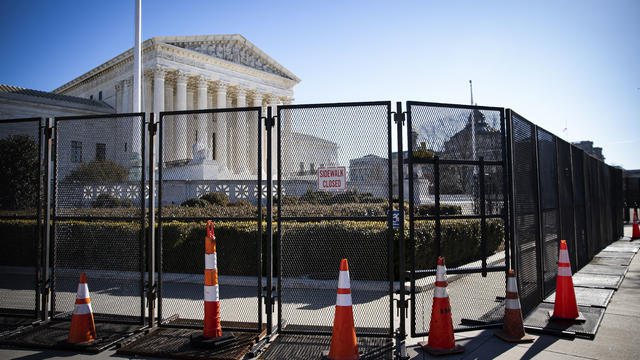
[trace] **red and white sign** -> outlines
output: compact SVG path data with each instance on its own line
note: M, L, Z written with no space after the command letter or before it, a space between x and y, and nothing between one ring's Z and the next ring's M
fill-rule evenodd
M318 191L341 191L346 190L346 168L343 166L339 166L335 167L322 167L318 168Z

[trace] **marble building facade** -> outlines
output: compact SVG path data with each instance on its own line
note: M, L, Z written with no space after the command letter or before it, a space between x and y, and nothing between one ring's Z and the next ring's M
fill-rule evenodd
M236 35L179 36L173 37L155 37L142 42L142 65L144 76L141 84L142 100L142 112L154 112L239 107L267 107L293 103L294 88L301 80L242 36ZM258 127L254 119L244 116L226 117L220 122L218 117L199 117L190 119L185 116L171 117L163 124L165 143L164 161L170 166L184 166L197 163L216 167L215 171L201 172L190 180L237 179L248 178L255 175L256 166L245 162L256 157ZM119 113L128 113L133 111L133 49L130 49L54 90L54 93L99 100L111 106ZM140 148L140 129L129 123L128 127L118 128L119 134L127 144L120 144L117 152L125 152ZM286 116L283 120L283 137L294 136L300 150L313 148L307 144L319 141L314 136L294 132ZM330 164L337 156L337 146L325 146L326 153L313 155L313 161L317 164L324 162ZM263 134L262 163L266 163L266 130L261 126ZM120 154L117 159L127 159L126 154ZM294 168L293 164L284 164L286 168ZM91 148L94 144L87 144L87 149ZM274 130L274 153L276 145ZM116 144L106 144L107 148Z

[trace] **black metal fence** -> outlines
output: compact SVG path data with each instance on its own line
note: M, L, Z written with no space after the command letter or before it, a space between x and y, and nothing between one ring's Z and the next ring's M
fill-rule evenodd
M53 209L52 214L53 228L51 248L51 309L56 318L69 318L73 311L80 274L86 273L89 283L93 310L97 321L114 321L144 324L145 310L144 276L145 272L145 208L149 195L145 188L147 184L145 174L145 114L119 114L115 115L82 117L57 117L54 123L54 142Z
M504 295L505 276L509 257L509 236L503 230L508 222L507 195L504 109L485 107L413 102L407 102L407 144L398 165L400 179L408 182L408 209L411 294L411 336L422 336L428 334L435 279L435 263L438 256L445 256L449 277L449 292L456 331L500 323L504 305L496 298Z
M392 202L391 102L366 102L311 105L278 106L277 220L278 330L283 333L316 334L331 334L341 258L347 258L349 265L356 332L361 335L393 336L393 240L391 228Z
M607 165L533 124L508 108L507 119L512 174L511 189L512 222L511 226L515 251L512 266L518 270L519 290L524 313L530 311L555 289L557 256L560 240L567 240L572 268L574 272L588 263L597 253L622 235L622 170Z
M268 184L264 181L263 136L265 129L261 107L251 108L166 112L160 113L159 130L158 240L156 249L158 276L158 316L163 326L203 328L204 249L205 226L206 220L213 220L216 239L221 318L224 329L260 331L263 325L262 263L264 202L270 193Z
M0 187L0 236L6 245L0 260L0 312L27 313L29 317L67 319L72 312L80 272L87 273L96 320L142 324L156 312L162 326L202 327L205 220L214 220L218 246L218 264L223 328L272 332L276 315L278 332L327 336L331 331L340 259L349 260L356 331L361 335L392 337L397 323L404 333L404 312L410 308L412 336L427 334L437 255L446 256L456 331L494 325L502 319L506 269L517 268L523 309L527 313L554 289L559 239L567 240L574 272L589 262L596 253L622 235L624 201L633 201L633 182L623 182L622 170L609 166L504 108L408 102L406 125L400 102L393 114L390 101L281 106L263 116L262 107L170 112L161 113L157 128L152 117L147 123L145 113L0 121L0 168L8 185ZM400 219L397 230L392 220L396 213ZM15 167L29 167L12 176ZM392 131L392 115L396 116L396 131ZM408 300L405 282L410 283Z
M34 320L40 318L40 305L42 246L41 240L42 220L42 189L43 167L42 134L43 122L42 118L30 118L4 121L0 122L0 171L3 175L0 179L0 239L2 239L3 249L0 254L0 313L25 316Z

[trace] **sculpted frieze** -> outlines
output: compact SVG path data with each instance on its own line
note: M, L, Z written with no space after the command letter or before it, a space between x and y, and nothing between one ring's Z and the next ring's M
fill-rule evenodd
M201 53L228 61L244 65L256 69L284 77L288 78L285 74L275 68L266 60L238 41L221 40L204 43L173 43L173 45Z

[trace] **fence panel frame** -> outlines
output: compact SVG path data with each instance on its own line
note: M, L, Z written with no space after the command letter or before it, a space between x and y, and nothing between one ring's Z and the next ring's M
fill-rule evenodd
M145 274L147 238L145 227L146 215L145 186L146 182L145 169L146 169L145 160L148 153L146 147L147 123L147 113L143 112L136 113L120 113L97 115L85 115L56 117L52 118L53 140L52 147L53 175L51 181L52 188L51 221L53 230L50 235L50 251L53 258L51 269L50 279L44 280L50 283L51 300L48 308L51 313L51 318L56 319L55 284L56 260L56 242L57 226L58 220L65 219L65 217L58 217L56 212L58 202L57 193L59 153L58 144L59 134L58 123L66 121L91 120L136 117L140 117L141 137L141 147L140 151L141 159L141 168L140 187L138 195L140 199L140 211L139 220L141 225L141 229L139 234L140 256L140 271L141 275L140 284L140 314L139 321L134 322L142 326L145 325L146 313L145 315L146 289L144 275ZM95 220L101 218L91 217L70 217L74 219L84 219ZM129 217L125 219L133 221L135 217ZM117 219L119 218L105 217L107 219ZM153 193L148 197L153 200ZM64 312L59 315L69 315Z
M201 326L186 324L171 324L172 316L163 316L163 295L162 291L163 277L163 222L172 220L203 221L211 220L216 221L244 221L248 220L256 221L257 229L258 258L257 271L257 297L258 301L256 319L257 328L222 327L226 330L235 331L253 331L260 333L263 327L263 321L262 308L263 302L268 301L269 295L263 291L262 270L262 260L264 253L262 246L262 238L263 230L262 223L264 215L262 209L262 150L262 125L267 126L263 114L263 108L258 106L252 107L230 108L223 108L192 110L164 111L159 113L158 120L158 178L157 197L158 201L157 212L158 235L156 239L155 250L156 261L155 266L158 273L157 288L157 302L158 326L184 328L201 329ZM163 176L164 148L164 126L168 116L208 114L212 115L219 114L235 114L244 112L256 112L257 140L257 176L256 183L258 187L257 195L257 216L248 218L212 217L163 217L162 213L163 187L164 180ZM267 191L268 195L272 191ZM204 256L204 246L202 255Z
M383 337L394 337L393 290L394 282L393 239L392 214L390 210L386 217L326 217L282 217L282 202L277 211L277 234L274 238L277 242L278 255L277 260L277 287L278 311L277 332L283 334L330 335L332 332L299 330L287 330L283 328L282 293L282 259L283 255L282 248L282 224L286 221L319 221L324 220L385 221L387 226L387 251L389 255L388 273L389 281L389 331L384 335L377 333L358 333L362 336ZM308 109L343 108L369 106L387 106L387 151L388 159L387 163L388 171L388 203L389 209L393 209L392 174L392 113L390 101L371 101L369 102L355 102L308 104L278 105L275 124L277 133L277 167L276 192L278 200L282 198L282 182L283 178L282 169L283 142L282 137L282 111L293 109Z
M481 223L481 268L455 268L447 269L448 274L467 274L478 273L485 277L490 272L504 272L506 278L509 268L512 247L509 202L511 196L508 184L511 178L507 145L507 129L505 109L500 107L440 103L412 101L407 101L407 119L406 134L402 130L402 126L398 125L398 134L399 144L403 144L401 139L405 134L410 141L413 127L412 107L419 106L442 108L461 109L475 111L494 111L500 113L501 139L500 147L501 153L501 160L485 160L481 157L477 160L455 160L439 159L438 155L431 159L422 159L418 162L413 155L413 150L407 145L408 155L407 159L409 183L409 233L410 269L399 276L410 278L410 331L411 337L428 336L428 331L418 331L416 324L417 311L416 304L416 281L417 273L415 261L415 238L414 225L416 220L435 220L436 250L438 257L441 253L441 220L446 217L441 216L439 165L444 164L452 164L477 166L480 170L479 182L480 200L480 209L478 215L448 215L446 219L479 219ZM415 216L415 211L413 164L434 164L434 190L435 216ZM505 253L505 261L503 266L487 266L486 241L486 220L491 218L499 218L503 220L504 227ZM484 165L499 166L502 170L502 195L503 209L501 215L491 215L485 213L485 200ZM404 148L399 148L398 153L403 155L398 157L398 183L403 185ZM495 323L468 327L454 328L455 332L467 331L487 327L494 327ZM401 228L404 228L404 222L407 215L403 216L403 207L401 207ZM420 274L435 273L435 270L419 270ZM405 248L404 237L401 236L400 249Z

